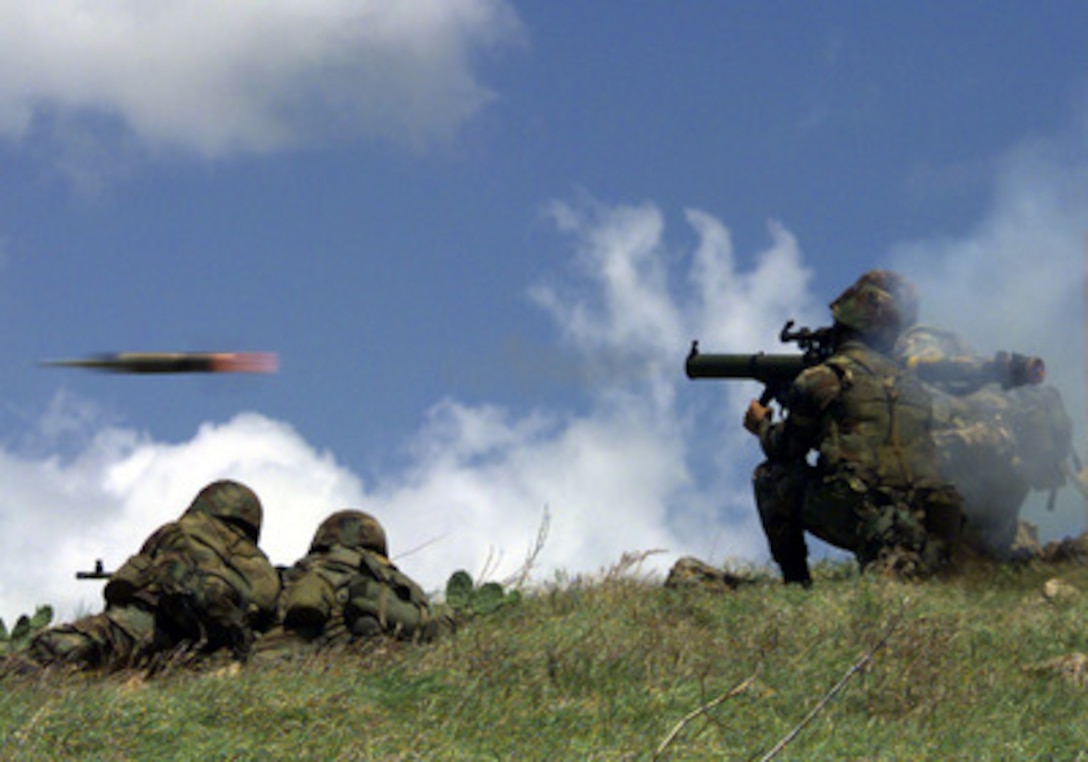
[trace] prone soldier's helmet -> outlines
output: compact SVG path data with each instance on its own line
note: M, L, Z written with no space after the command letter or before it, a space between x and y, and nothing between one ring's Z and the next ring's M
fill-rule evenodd
M194 499L186 513L204 513L240 527L254 543L259 542L263 513L259 497L248 487L234 480L219 480L204 487Z
M890 345L900 333L917 321L919 296L916 287L903 276L891 270L873 270L865 273L831 303L830 308L835 322L852 329L866 337Z
M376 518L362 511L349 509L333 513L322 522L315 533L309 552L313 553L327 550L335 544L352 549L366 549L384 556L388 555L385 531Z

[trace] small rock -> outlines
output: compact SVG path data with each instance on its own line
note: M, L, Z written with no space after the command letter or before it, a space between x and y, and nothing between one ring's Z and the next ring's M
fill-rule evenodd
M736 589L739 585L751 581L724 570L716 568L704 562L692 557L683 557L674 564L667 577L664 586L671 589L702 587L712 592L726 592Z
M1041 560L1051 563L1065 563L1070 562L1083 564L1088 562L1088 533L1082 533L1078 537L1049 542L1042 549L1039 554Z
M1077 595L1078 591L1073 585L1060 578L1051 578L1044 583L1043 590L1043 596L1047 601L1056 602L1067 601L1073 598Z

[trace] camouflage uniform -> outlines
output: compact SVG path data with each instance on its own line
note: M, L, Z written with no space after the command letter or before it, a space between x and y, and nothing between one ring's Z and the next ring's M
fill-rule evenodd
M385 533L379 522L367 513L355 510L344 510L332 514L319 526L307 555L283 573L283 590L280 601L281 624L260 640L258 654L274 654L296 650L318 650L384 635L403 640L427 642L452 629L452 618L431 605L421 588L388 559Z
M258 545L263 510L256 495L246 486L226 479L206 486L178 520L160 527L145 542L142 549L112 575L103 592L107 603L105 611L37 634L29 644L28 655L40 664L66 663L83 668L131 665L155 654L186 645L204 653L229 646L239 658L247 653L255 630L267 629L273 623L280 584L278 574Z
M917 310L913 287L895 274L877 270L866 274L831 305L838 337L831 357L803 371L793 383L786 401L788 416L777 424L764 416L753 428L768 459L753 474L756 502L773 557L787 582L810 583L804 532L808 531L836 547L852 551L864 569L876 563L904 576L929 573L947 561L962 524L961 500L954 487L941 478L932 434L931 397L919 382L887 354L902 326L912 323ZM807 461L811 451L818 453L814 466Z
M934 402L934 434L944 474L956 484L963 497L966 522L963 539L967 549L1000 559L1012 555L1016 549L1020 509L1031 490L1056 490L1065 484L1064 464L1072 455L1072 425L1057 389L1049 386L1027 385L1005 388L979 371L945 381L926 383ZM918 325L905 332L896 343L895 354L900 361L910 364L919 361L950 361L976 367L982 365L971 347L953 332L934 327Z

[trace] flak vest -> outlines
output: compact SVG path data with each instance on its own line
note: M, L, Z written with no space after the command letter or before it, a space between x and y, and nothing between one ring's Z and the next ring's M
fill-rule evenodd
M932 404L930 395L916 378L892 360L863 346L847 344L825 363L839 376L842 394L830 405L824 420L820 448L820 468L826 472L845 469L854 473L868 484L907 489L931 486L941 481L936 450L932 434Z

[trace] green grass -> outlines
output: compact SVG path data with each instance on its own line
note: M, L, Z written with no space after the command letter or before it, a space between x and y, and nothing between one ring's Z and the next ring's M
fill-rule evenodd
M826 565L810 591L781 586L768 574L728 595L672 590L621 567L597 577L558 581L526 593L521 602L464 625L453 638L428 646L388 644L352 655L244 667L239 673L171 672L144 681L125 675L5 679L0 697L0 755L3 759L176 760L257 759L645 760L662 760L759 759L812 715L775 759L1088 759L1088 686L1028 667L1075 651L1088 652L1088 569L1075 566L992 568L949 580L910 584L854 575L848 565ZM1049 601L1042 596L1044 581L1058 575L1081 592L1065 600Z

